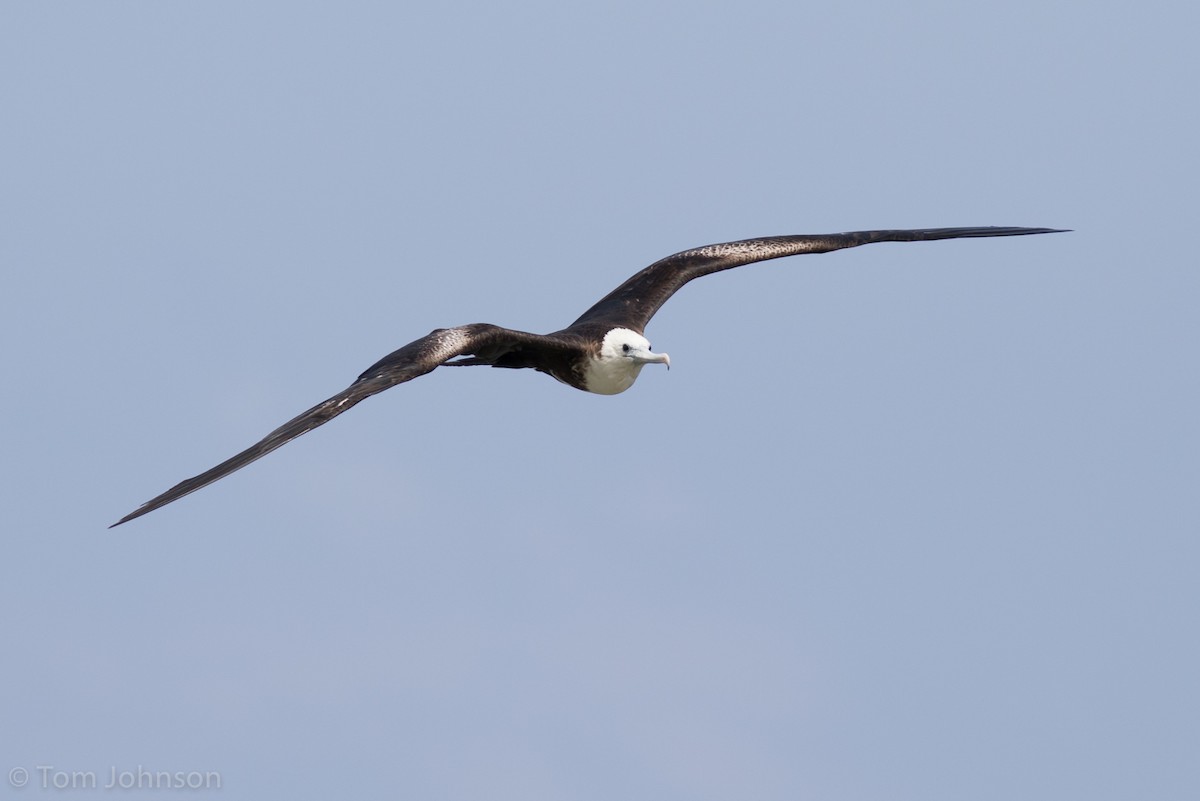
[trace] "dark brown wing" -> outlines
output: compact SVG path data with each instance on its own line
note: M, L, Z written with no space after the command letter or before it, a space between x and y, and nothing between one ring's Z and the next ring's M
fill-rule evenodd
M247 465L305 433L324 424L372 395L430 372L450 359L467 354L486 353L489 361L502 355L509 350L539 339L534 335L485 324L475 324L449 329L439 329L397 350L370 367L348 388L297 416L272 432L256 444L207 471L180 483L144 504L115 523L111 528L146 514L200 489Z
M566 330L585 323L600 323L610 327L622 326L642 333L651 318L670 297L689 281L712 273L766 260L807 253L823 253L877 242L896 241L919 241L979 237L1011 236L1062 232L1058 229L1011 227L971 227L957 228L863 231L821 235L798 235L758 238L704 246L671 255L643 269L595 304Z

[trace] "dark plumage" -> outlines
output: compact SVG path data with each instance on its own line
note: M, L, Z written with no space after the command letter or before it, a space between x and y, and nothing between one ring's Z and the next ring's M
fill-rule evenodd
M1010 236L1061 232L1049 228L980 227L849 232L840 234L767 237L704 246L671 255L641 270L591 307L567 328L544 336L480 323L436 330L386 356L362 373L348 388L295 417L251 447L203 473L182 482L120 519L114 527L164 506L231 473L343 413L367 397L430 372L440 366L489 365L495 367L538 369L577 389L612 395L630 387L645 363L670 363L667 355L652 352L642 333L655 312L682 286L695 278L751 263L805 253L821 253L877 242Z

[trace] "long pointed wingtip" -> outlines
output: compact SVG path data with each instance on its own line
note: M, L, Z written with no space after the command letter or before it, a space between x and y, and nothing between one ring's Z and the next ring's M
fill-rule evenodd
M997 226L974 229L982 236L1011 235L1040 234L1069 232L1074 229L1057 229L1045 227L1023 227L1017 226L1013 227Z
M143 507L138 507L140 508L128 514L106 528L111 529L130 521L144 514L150 510Z
M171 491L168 492L142 504L133 511L127 514L114 523L107 527L111 529L145 515L175 500L178 500L182 495L171 498L163 503L163 497L169 494Z

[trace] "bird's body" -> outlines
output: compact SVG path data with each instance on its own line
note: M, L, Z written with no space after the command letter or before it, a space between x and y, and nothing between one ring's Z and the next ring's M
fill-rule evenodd
M805 253L822 253L881 241L918 241L963 238L1009 236L1060 232L1051 228L984 227L869 231L824 235L798 235L752 239L706 246L674 254L643 269L592 306L569 327L544 336L481 323L436 330L391 353L367 369L348 388L289 421L256 444L206 472L178 484L112 525L119 525L183 497L235 471L340 414L372 395L430 372L440 366L485 366L535 369L577 389L605 395L617 394L631 387L646 364L671 364L667 354L653 352L644 336L645 326L660 307L682 286L695 278L751 263Z

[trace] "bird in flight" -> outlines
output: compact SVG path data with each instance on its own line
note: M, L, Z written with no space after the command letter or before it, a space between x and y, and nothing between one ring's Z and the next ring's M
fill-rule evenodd
M1062 229L1015 227L963 227L953 228L862 231L820 235L794 235L758 238L710 245L675 253L644 268L597 302L568 327L544 336L482 323L435 330L389 354L364 371L349 387L288 421L254 445L209 470L180 483L137 508L109 528L126 523L203 488L336 417L372 395L428 373L441 366L476 366L537 369L574 388L604 395L619 394L633 385L643 367L649 364L671 365L667 354L653 351L643 332L650 319L671 296L689 281L709 274L757 262L801 254L828 252L878 242L902 242L1057 233Z

